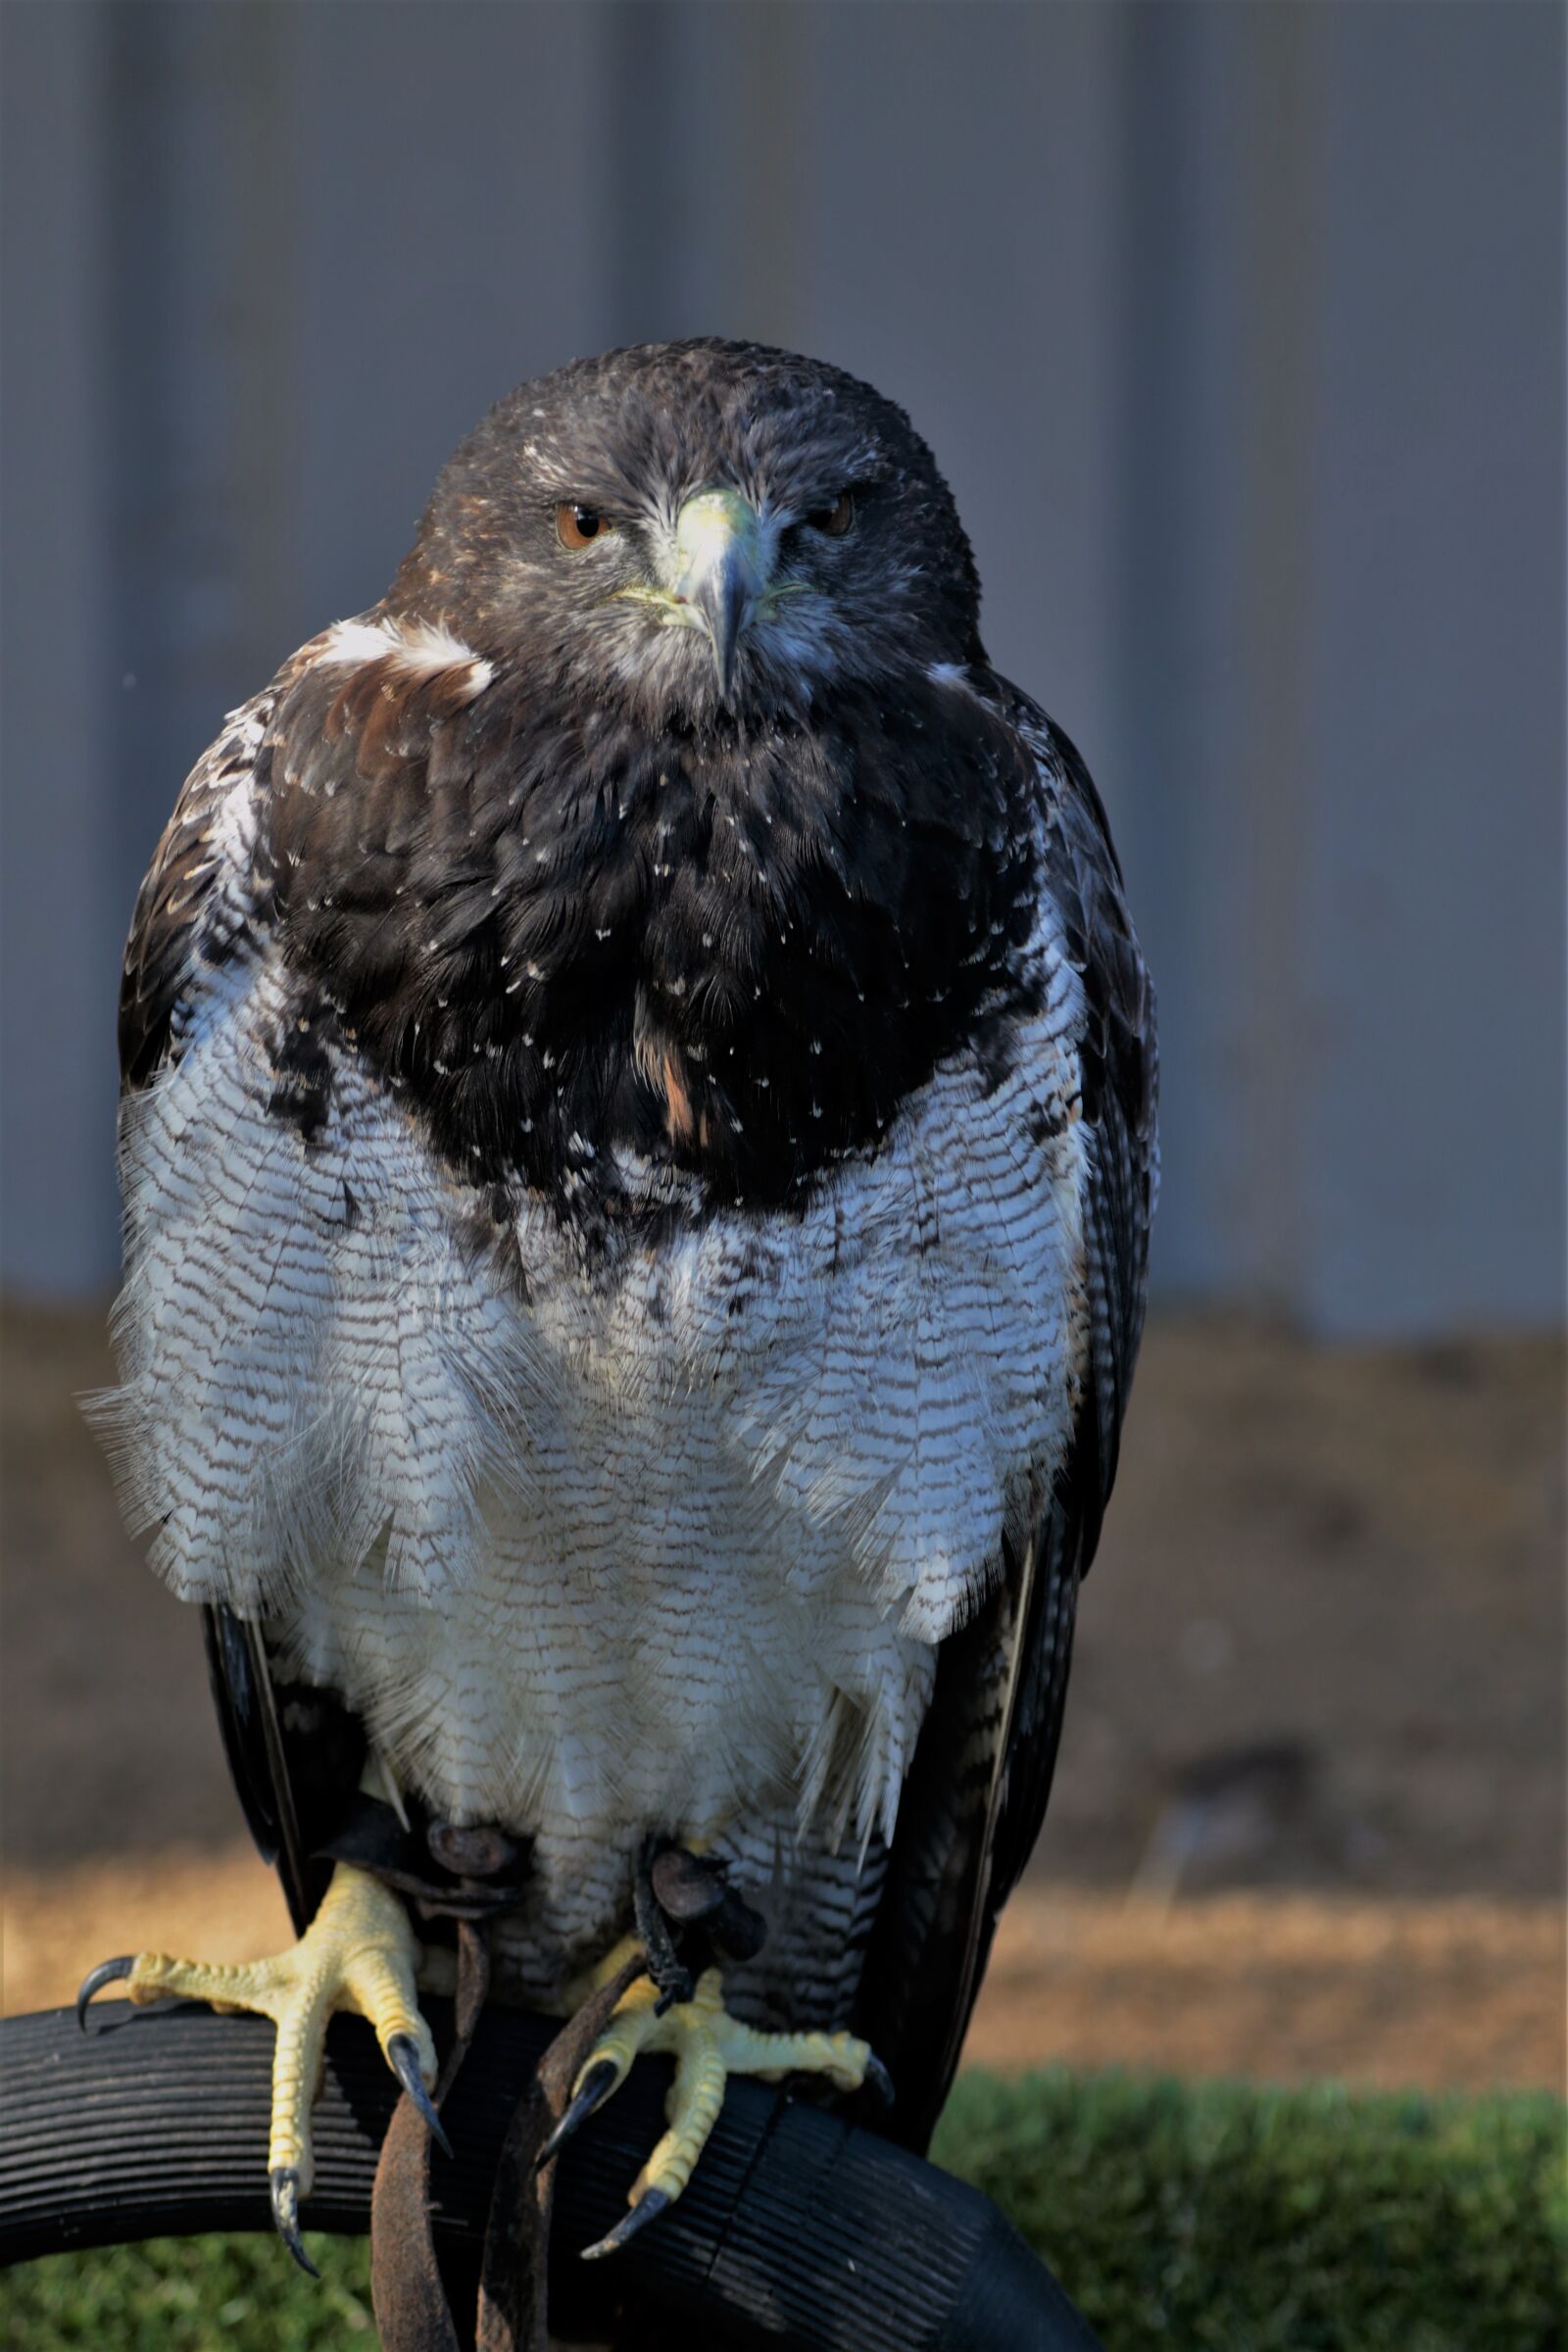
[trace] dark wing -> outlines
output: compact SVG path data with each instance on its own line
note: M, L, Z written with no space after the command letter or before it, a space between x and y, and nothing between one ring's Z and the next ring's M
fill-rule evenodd
M193 768L184 785L138 892L123 959L119 1009L119 1047L122 1098L149 1085L168 1056L178 1052L184 1019L204 970L213 971L241 950L253 934L260 890L247 889L247 875L233 869L261 845L248 844L243 824L225 832L225 809L236 793L243 795L261 760L270 726L286 696L318 656L326 638L318 636L299 649L261 693L228 715L222 732Z
M267 690L237 711L187 779L137 897L123 963L118 1017L122 1098L142 1091L179 1049L186 1017L206 970L215 969L245 947L253 916L249 895L225 854L224 808L251 776L278 703L314 657L318 640L295 656ZM326 1869L310 1856L322 1835L323 1796L337 1812L339 1791L356 1787L363 1741L341 1709L321 1691L279 1689L272 1677L261 1629L221 1606L203 1608L208 1668L226 1756L251 1832L265 1859L278 1869L296 1928L306 1925L325 1885Z
M952 2082L1001 1909L1032 1851L1046 1811L1062 1721L1079 1584L1093 1559L1117 1462L1119 1436L1143 1326L1149 1228L1156 1177L1154 1002L1127 911L1104 812L1077 752L1040 711L1009 688L999 688L1004 707L1050 776L1043 887L1059 908L1087 1000L1082 1057L1083 1115L1093 1136L1085 1217L1090 1337L1071 1449L1048 1511L1021 1556L1004 1541L1001 1575L981 1611L942 1645L935 1688L905 1791L858 2004L858 2026L888 2065L898 2093L890 2134L923 2150Z
M122 966L119 1012L119 1043L122 1096L150 1085L176 1043L203 961L219 961L238 944L237 929L222 921L217 894L222 865L219 840L223 805L249 775L271 706L268 696L233 713L224 730L188 776L137 896Z
M296 1931L303 1933L325 1890L331 1867L321 1850L343 1825L355 1798L367 1744L359 1725L328 1692L301 1685L279 1685L262 1629L221 1604L202 1607L210 1681L228 1765L252 1835L264 1860L277 1870Z

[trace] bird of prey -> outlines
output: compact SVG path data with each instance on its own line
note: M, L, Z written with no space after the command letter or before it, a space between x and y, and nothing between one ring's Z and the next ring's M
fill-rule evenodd
M418 1998L485 1871L497 1995L564 2014L626 1949L644 1960L578 2081L573 2123L650 2047L677 2056L668 2121L604 2247L619 2244L684 2188L730 2072L817 2073L840 2094L891 2080L883 2131L922 2148L952 2077L999 1912L1038 1835L1057 1750L1079 1582L1096 1550L1140 1335L1155 1167L1153 1006L1102 809L1073 746L985 656L975 564L943 474L899 407L843 371L776 349L699 339L576 362L505 397L450 460L384 600L306 643L229 721L188 779L136 904L120 1007L126 1277L115 1319L122 1383L106 1409L128 1510L172 1591L202 1606L228 1754L257 1838L281 1872L302 1942L250 1969L138 1954L90 1977L259 2009L277 2023L270 2161L274 2212L294 2250L311 2176L309 2113L327 2016L357 2009L426 2108L435 2056Z

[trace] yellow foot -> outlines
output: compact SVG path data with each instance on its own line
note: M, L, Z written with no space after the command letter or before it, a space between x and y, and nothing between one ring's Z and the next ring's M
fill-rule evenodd
M646 1976L631 1984L573 2084L572 2100L540 2156L543 2163L620 2086L638 2055L664 2052L675 2056L675 2075L666 2105L667 2128L627 2194L630 2211L603 2239L583 2250L583 2259L596 2259L614 2251L682 2194L720 2111L729 2075L754 2075L772 2082L797 2073L826 2076L840 2091L854 2091L867 2082L891 2099L892 2083L866 2042L847 2033L760 2033L730 2016L722 2004L720 1971L710 1968L699 1978L690 2002L673 2004L660 2015L658 1987ZM594 1975L603 1982L623 1953L619 1950Z
M365 2016L375 2031L383 2054L443 2146L447 2144L426 2086L436 2078L433 2040L417 2007L415 1974L419 1952L405 1907L393 1891L365 1871L340 1862L315 1918L296 1946L253 1964L220 1966L150 1953L105 1962L86 1977L77 1997L77 2017L85 2029L87 2003L106 1983L124 1979L131 2002L144 2005L168 1997L207 2001L217 2010L265 2014L276 2025L269 2164L272 2210L279 2232L297 2262L315 2276L300 2233L298 2204L310 2191L314 2175L309 2113L318 2085L326 2025L341 2010Z

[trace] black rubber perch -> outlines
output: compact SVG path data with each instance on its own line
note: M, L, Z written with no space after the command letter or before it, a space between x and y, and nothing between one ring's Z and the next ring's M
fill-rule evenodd
M584 2334L617 2309L667 2322L707 2348L799 2347L801 2352L1097 2352L1097 2340L1044 2267L988 2198L885 2141L759 2082L736 2080L688 2191L675 2207L613 2261L587 2266L573 2259L624 2212L626 2190L661 2127L668 2062L640 2061L624 2089L583 2129L561 2161L552 2254L552 2325ZM103 2002L85 2038L68 2009L0 2024L0 2261L15 2262L76 2248L224 2230L270 2231L266 2156L272 2030L265 2021L188 2007L155 2013ZM530 2016L488 2010L444 2114L457 2155L435 2157L433 2179L443 2261L476 2259L492 2166L519 2088L554 2028ZM306 2230L364 2233L374 2164L397 2085L361 2021L336 2020L328 2034L326 2082L315 2115L317 2184L301 2215ZM445 2020L431 2003L438 2041Z

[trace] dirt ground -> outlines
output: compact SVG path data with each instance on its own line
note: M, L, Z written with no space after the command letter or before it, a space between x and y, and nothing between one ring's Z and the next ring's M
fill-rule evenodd
M1150 1332L1102 1552L1087 1589L1058 1787L1035 1864L1004 1921L969 2051L1005 2067L1042 2059L1384 2084L1562 2083L1564 2056L1563 1351L1548 1340L1477 1340L1422 1349L1334 1350L1247 1325L1166 1317ZM121 1531L104 1465L73 1398L111 1378L100 1315L9 1308L0 1321L0 1586L5 2005L12 2012L64 1999L93 1959L145 1942L219 1958L261 1952L284 1933L281 1899L246 1845L211 1718L195 1616L161 1592Z

